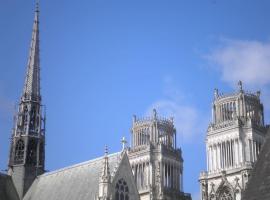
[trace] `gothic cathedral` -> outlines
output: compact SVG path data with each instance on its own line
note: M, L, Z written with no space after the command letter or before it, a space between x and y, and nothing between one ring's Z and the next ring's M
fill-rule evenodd
M40 83L39 35L39 8L37 3L35 14L30 50L24 86L17 113L11 140L9 161L7 174L0 173L0 199L3 200L140 200L191 200L191 195L183 192L183 161L181 150L176 145L176 130L174 127L173 119L164 119L158 116L155 109L151 118L143 119L138 119L134 116L132 130L132 147L123 147L122 151L110 155L106 147L105 155L101 157L51 172L46 172L44 164L45 158L45 109L41 102Z

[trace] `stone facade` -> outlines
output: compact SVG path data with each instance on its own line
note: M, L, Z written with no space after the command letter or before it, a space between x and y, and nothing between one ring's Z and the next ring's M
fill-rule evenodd
M250 176L251 171L260 151L264 141L267 129L264 123L264 115L263 106L260 101L260 92L254 93L245 92L242 87L242 83L239 81L239 90L233 94L225 95L219 94L218 90L215 90L214 99L212 107L212 121L208 127L206 140L207 162L207 171L200 174L201 200L240 200L242 193L245 189Z
M176 145L176 131L173 123L173 119L169 119L161 118L157 116L156 110L153 110L152 116L144 119L138 119L135 115L133 119L133 125L131 131L132 143L128 153L131 165L141 200L160 199L165 199L169 200L176 199L182 200L191 199L190 194L185 194L183 191L183 160L181 150Z

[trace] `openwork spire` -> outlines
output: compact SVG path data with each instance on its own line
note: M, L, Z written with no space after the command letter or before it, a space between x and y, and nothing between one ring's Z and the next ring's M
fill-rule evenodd
M27 72L26 74L24 86L22 99L25 100L33 100L37 101L40 100L40 68L39 47L39 5L37 2L36 7L34 21L32 35L31 43L27 67Z

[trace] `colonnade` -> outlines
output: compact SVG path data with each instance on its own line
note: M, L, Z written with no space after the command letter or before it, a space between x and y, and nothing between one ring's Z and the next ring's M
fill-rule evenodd
M261 149L261 143L255 140L253 140L249 139L249 145L250 153L249 157L250 155L250 160L251 162L255 162L257 159L259 153Z
M150 139L150 132L149 128L141 128L143 129L135 130L137 131L133 133L133 146L137 146L150 144L149 143Z
M131 166L132 168L135 179L135 181L137 185L138 190L144 189L148 187L150 183L150 167L149 162L141 162L143 163L138 163L134 164Z
M164 145L168 147L171 147L176 148L176 133L172 133L174 134L165 134L160 136L159 138L159 142Z
M179 165L175 163L165 162L164 161L162 168L163 186L163 187L173 189L180 189L181 192L183 188L182 189L183 181L182 170L181 170Z
M213 121L218 122L226 121L231 120L233 120L234 116L237 112L236 107L236 103L234 102L228 102L226 103L218 104L214 106L213 115Z
M153 132L153 135L151 140L151 131L154 129L150 128L142 128L134 131L132 136L133 142L132 141L133 147L138 146L144 145L148 145L152 139L155 137ZM176 132L167 132L159 130L158 133L159 143L163 144L168 147L176 148ZM153 131L155 132L157 131ZM154 142L153 140L152 142Z
M238 166L245 161L255 162L260 151L261 147L261 142L249 139L248 150L249 148L249 157L244 158L244 150L241 141L238 140L240 139L230 139L232 140L222 141L214 144L208 145L207 153L208 157L208 170L209 172L214 171L236 167Z
M244 116L251 118L257 122L259 124L263 124L264 117L260 107L252 102L247 101L243 102L243 101L238 102L238 100L235 101L223 103L216 103L213 107L212 114L213 122L216 123L233 120L237 115Z
M238 166L239 164L243 162L243 158L242 145L240 141L239 143L239 139L230 139L232 140L223 141L213 144L209 145L208 148L207 152L208 158L208 171L215 171L221 169L226 169Z

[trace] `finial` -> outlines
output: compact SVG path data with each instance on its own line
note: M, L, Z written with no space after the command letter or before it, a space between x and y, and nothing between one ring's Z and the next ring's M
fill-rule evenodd
M214 95L215 99L217 99L219 95L219 92L217 88L215 88L214 91Z
M238 83L239 89L242 93L243 90L243 87L242 82L240 79Z
M36 3L36 8L35 12L39 12L39 4L40 4L39 0L37 0Z
M261 92L262 91L257 91L256 93L258 98L260 98Z
M122 151L125 150L127 142L124 136L121 141L122 145Z
M133 115L133 123L135 123L137 119L136 115Z
M108 156L108 146L106 144L105 149L105 156Z
M156 119L157 119L157 113L156 109L153 109L153 118Z

